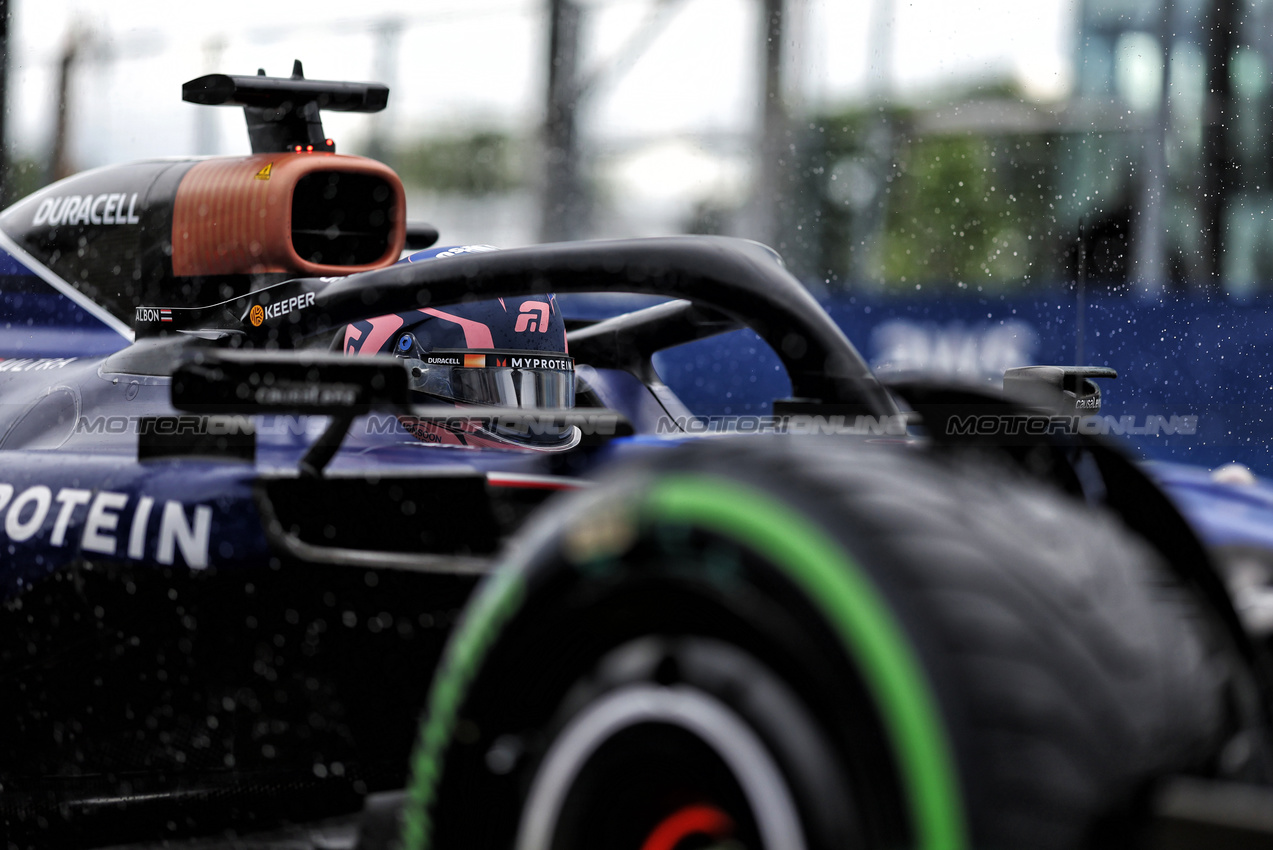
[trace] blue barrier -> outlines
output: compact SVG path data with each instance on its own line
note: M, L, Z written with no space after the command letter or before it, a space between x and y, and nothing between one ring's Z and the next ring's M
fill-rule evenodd
M1234 461L1273 473L1273 298L1236 303L1220 299L1168 298L1152 303L1105 295L1089 298L1084 312L1083 363L1117 368L1120 378L1102 382L1103 416L1112 435L1144 457L1213 467ZM1008 298L902 297L855 295L827 299L823 305L880 375L922 371L957 379L997 384L1007 367L1043 363L1075 363L1077 309L1073 297ZM655 361L664 380L699 414L710 416L767 416L771 400L791 392L776 356L752 333L743 331L687 345L660 355ZM4 291L0 310L10 347L0 357L89 356L115 350L123 341L63 296L31 285L13 270L0 268ZM651 303L657 299L616 296L572 301L574 314L596 318Z
M1237 461L1259 470L1273 471L1273 301L1230 302L1187 297L1147 302L1107 295L1088 299L1082 344L1084 365L1112 366L1120 372L1117 380L1101 382L1105 430L1145 458L1214 466ZM1077 310L1074 298L923 298L856 295L829 299L824 306L870 363L882 375L923 370L960 380L998 383L1006 367L1044 363L1075 363ZM660 374L697 412L719 416L767 414L766 400L790 392L775 357L753 333L743 332L695 343L660 357Z

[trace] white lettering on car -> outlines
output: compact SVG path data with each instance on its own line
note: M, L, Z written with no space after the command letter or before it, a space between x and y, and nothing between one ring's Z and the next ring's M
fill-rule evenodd
M64 488L57 493L55 500L61 504L49 540L52 545L60 547L64 545L66 533L71 520L72 514L75 508L87 504L92 496L92 492L84 489Z
M179 547L186 563L192 568L203 568L207 566L207 559L212 511L208 505L195 506L193 527L187 521L186 514L181 503L167 500L162 514L156 560L165 565L173 563L175 547Z
M138 560L144 558L144 547L146 540L146 530L154 500L148 496L144 496L139 499L138 507L134 515L132 527L130 531L128 547L128 557Z
M117 545L114 535L119 519L119 512L128 504L128 494L110 491L100 491L94 500L86 518L80 544L83 550L106 554L114 554Z
M0 512L4 513L2 527L11 542L25 542L37 537L48 521L50 514L54 514L47 538L48 547L63 548L75 534L77 516L82 517L78 545L82 551L115 556L120 548L120 523L133 497L123 492L63 487L56 492L44 485L30 486L15 495L15 486L0 482ZM208 567L213 509L207 505L188 506L178 500L164 500L158 522L154 560L169 566L180 560L193 570ZM127 538L126 557L139 561L146 557L156 499L141 495L137 500Z
M47 486L38 485L24 490L14 501L7 513L4 525L6 533L11 541L22 542L32 537L43 524L48 512L53 495ZM24 521L21 515L28 504L34 504L34 509Z
M435 259L442 259L465 254L472 254L492 252L500 250L499 248L486 244L477 244L473 245L460 246L441 251L432 258Z
M76 361L77 358L32 358L0 359L0 372L42 371L52 369L60 369Z
M83 224L120 225L139 224L141 219L136 210L137 193L106 193L97 195L47 197L38 204L31 226L44 226L55 227L63 225Z
M316 294L311 292L293 296L265 307L265 319L272 319L299 309L303 309L312 305Z
M521 369L547 369L573 371L573 361L568 359L527 357L511 357L510 362L512 368Z

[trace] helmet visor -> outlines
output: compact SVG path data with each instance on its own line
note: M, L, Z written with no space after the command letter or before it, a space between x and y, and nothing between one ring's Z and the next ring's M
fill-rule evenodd
M551 410L573 408L575 387L573 357L552 352L501 350L454 350L436 349L408 361L410 386L414 390L459 403Z

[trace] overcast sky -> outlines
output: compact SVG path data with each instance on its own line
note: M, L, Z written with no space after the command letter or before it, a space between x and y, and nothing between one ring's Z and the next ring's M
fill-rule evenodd
M339 143L378 129L409 135L477 123L519 129L533 127L542 109L547 0L311 0L298 3L246 0L177 4L164 0L12 0L10 137L20 154L38 152L51 139L54 69L61 46L77 26L86 33L86 58L74 89L74 151L82 167L136 157L198 152L198 107L180 103L180 83L209 71L288 74L293 57L302 59L310 78L387 80L393 88L388 109L377 126L366 116L330 116L326 127ZM872 85L914 94L965 79L1012 77L1042 98L1060 96L1068 84L1076 0L792 0L788 33L793 93L805 101L840 103L862 98ZM753 128L759 111L758 0L672 0L665 25L634 61L612 73L585 113L585 130L596 136L630 137L680 133L740 133ZM656 0L585 0L587 67L610 68L608 60L657 5ZM216 110L217 153L247 152L240 110ZM395 19L401 22L396 49L387 55L377 28ZM872 20L885 15L884 43L871 39Z

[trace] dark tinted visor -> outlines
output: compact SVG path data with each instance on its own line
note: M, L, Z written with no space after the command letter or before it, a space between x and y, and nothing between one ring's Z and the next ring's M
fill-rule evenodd
M445 350L437 349L408 361L412 389L438 397L462 403L538 409L564 409L574 407L574 358L554 352L498 350Z

